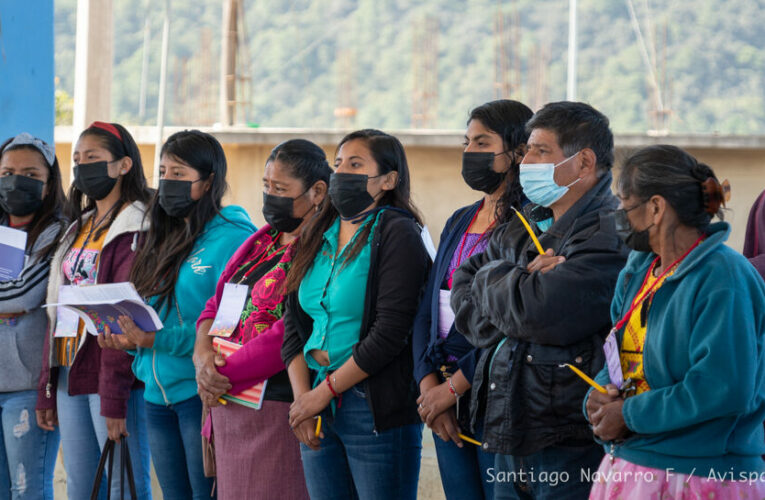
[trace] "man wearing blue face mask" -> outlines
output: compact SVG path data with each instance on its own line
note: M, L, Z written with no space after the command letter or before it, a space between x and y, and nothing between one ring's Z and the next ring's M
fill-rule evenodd
M593 376L603 365L602 343L610 328L609 306L618 274L626 262L627 251L616 232L611 214L619 203L610 191L614 141L607 118L588 104L572 102L548 103L527 122L528 151L520 166L520 182L531 203L524 210L542 232L538 238L546 252L540 255L522 224L512 222L496 229L485 252L468 260L454 273L451 299L457 329L476 347L484 349L473 379L471 410L472 424L483 418L483 450L497 454L491 475L496 479L495 498L586 498L593 475L603 455L583 417L580 406L589 386L563 365L567 363Z

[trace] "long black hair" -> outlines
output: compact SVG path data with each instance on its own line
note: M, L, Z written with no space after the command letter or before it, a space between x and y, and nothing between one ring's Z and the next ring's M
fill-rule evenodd
M0 146L0 158L7 152L15 150L28 150L37 152L43 162L47 166L49 175L46 183L47 191L41 206L35 213L27 228L27 251L31 250L42 232L53 222L59 223L59 235L64 228L65 221L62 214L66 201L62 185L62 178L58 160L54 155L53 164L49 164L41 152L32 145L21 145L7 146L15 138L11 137ZM40 258L46 258L59 243L56 237L52 242L39 252ZM6 212L0 206L0 219Z
M158 192L153 198L145 216L150 219L150 227L145 239L142 243L131 271L130 279L143 297L157 296L156 308L170 307L175 301L175 287L181 267L192 250L197 239L204 230L207 223L220 213L222 199L228 188L226 179L227 167L226 159L221 145L212 135L196 130L185 130L171 135L162 147L160 156L168 156L197 170L202 180L211 179L210 186L195 204L187 217L172 217L160 206Z
M128 156L132 162L132 167L127 173L123 175L120 187L120 196L107 222L99 227L94 235L94 239L98 239L111 225L124 205L138 201L147 204L150 200L154 191L148 187L139 150L132 136L124 127L116 123L109 124L119 132L120 137L98 126L92 125L83 131L79 137L91 136L97 139L104 148L117 160ZM96 205L94 200L83 194L73 182L70 187L66 209L69 220L76 221L79 227L83 213L94 209Z
M503 144L503 152L510 160L510 167L506 174L505 191L497 202L495 212L497 224L501 224L510 220L514 214L511 207L521 208L523 193L519 178L519 166L523 156L516 150L527 143L529 135L526 129L526 124L533 115L532 110L522 103L514 100L502 99L488 102L473 109L470 113L467 125L474 120L478 120L482 125L502 138Z
M336 147L338 151L345 144L354 140L362 140L369 149L379 169L378 174L383 175L393 171L398 172L398 180L394 190L385 191L377 206L386 206L398 208L411 214L418 224L422 225L422 217L411 199L411 182L408 164L403 146L396 137L375 129L364 129L347 134ZM295 291L310 267L323 242L322 236L334 222L339 214L327 196L316 215L306 226L296 246L295 253L285 287L286 293ZM344 259L348 262L356 257L367 240L372 227L372 222L367 222L360 230L359 237Z

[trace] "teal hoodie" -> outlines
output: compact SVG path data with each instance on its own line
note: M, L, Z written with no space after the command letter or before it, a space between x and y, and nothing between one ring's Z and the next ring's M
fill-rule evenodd
M135 374L146 385L144 396L148 402L158 405L170 405L186 400L198 394L192 357L195 340L195 324L208 299L215 294L218 279L229 259L241 244L256 230L245 210L238 206L227 206L206 225L180 270L175 289L176 300L169 310L165 307L157 311L165 326L156 333L153 348L139 348L134 353L135 357L132 367ZM154 306L154 300L149 300L150 305Z
M730 225L723 222L710 225L709 236L691 252L655 293L648 315L643 361L646 379L652 390L626 399L622 410L626 426L636 434L621 443L605 443L606 451L635 464L685 474L729 480L744 480L764 471L765 435L763 431L765 410L765 283L745 258L724 244L730 234ZM618 280L611 310L614 324L623 316L639 290L655 254L632 251ZM602 384L611 382L605 366L595 379Z

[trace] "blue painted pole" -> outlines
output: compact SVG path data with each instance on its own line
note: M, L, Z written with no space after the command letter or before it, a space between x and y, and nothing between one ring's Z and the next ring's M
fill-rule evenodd
M55 116L54 79L54 9L53 0L37 0L33 2L19 2L11 0L0 0L0 142L25 130L53 145Z

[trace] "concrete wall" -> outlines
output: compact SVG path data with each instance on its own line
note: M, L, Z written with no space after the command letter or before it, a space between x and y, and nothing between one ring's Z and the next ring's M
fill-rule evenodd
M0 142L25 130L51 144L54 134L54 84L53 31L53 0L39 0L34 2L10 1L0 1Z
M617 136L617 164L633 149L656 143L669 143L683 147L700 160L710 165L721 179L729 178L732 188L732 198L725 216L734 226L729 245L738 250L742 249L747 217L751 206L759 193L765 189L765 137L678 136L674 137L652 137L639 135ZM404 142L412 174L413 195L417 205L422 212L433 236L436 241L446 220L456 208L474 202L480 196L465 185L461 177L462 131L402 131L395 134ZM265 160L273 146L289 138L301 137L312 140L323 147L332 162L335 146L343 134L337 131L295 130L269 130L235 129L224 131L211 131L223 144L229 167L229 182L231 189L226 201L243 206L259 226L264 222L261 213L261 182ZM129 128L139 144L147 177L152 175L154 151L154 129L147 127ZM70 128L58 127L56 142L58 156L64 170L71 164L71 148L72 132ZM68 184L69 172L64 171L64 182ZM179 129L166 130L167 136Z

